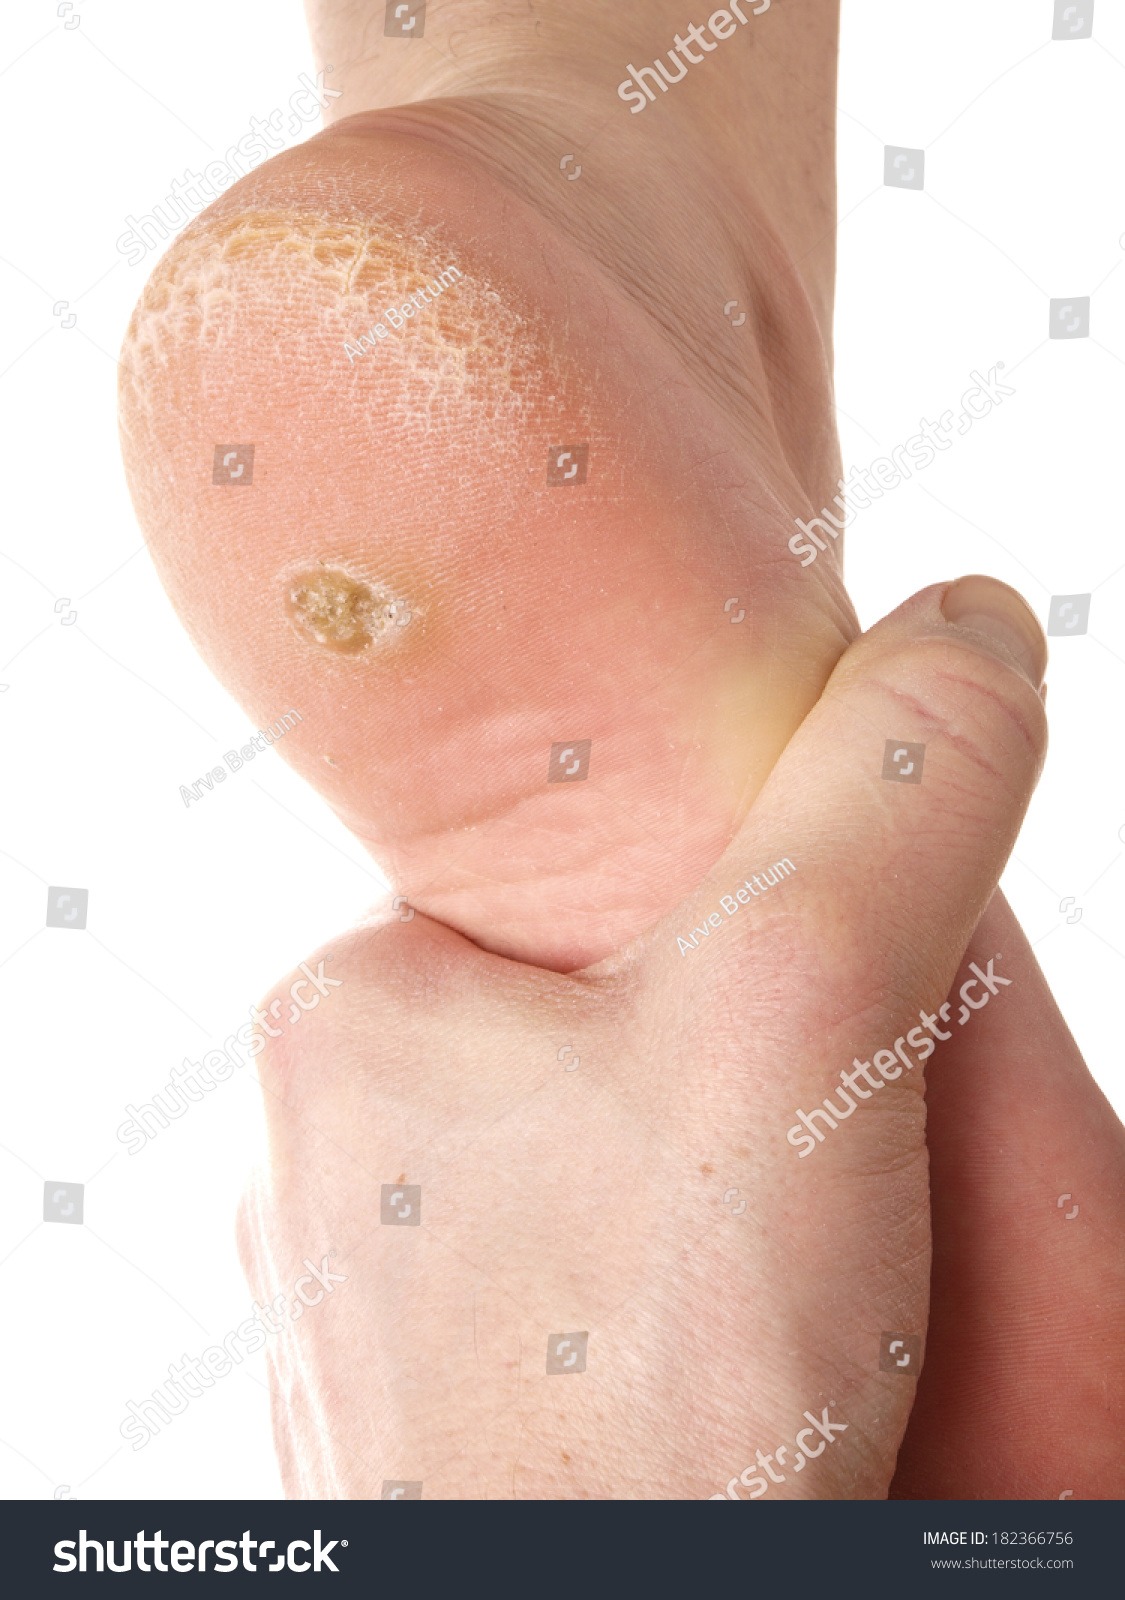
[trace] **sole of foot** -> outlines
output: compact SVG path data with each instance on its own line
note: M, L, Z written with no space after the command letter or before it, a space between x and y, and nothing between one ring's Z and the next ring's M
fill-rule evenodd
M259 725L299 714L279 751L325 797L410 902L494 952L564 971L596 962L641 932L687 893L720 854L856 628L833 556L804 569L786 544L807 503L791 468L756 325L727 373L709 352L733 332L721 316L695 340L630 289L630 241L611 239L594 255L483 158L424 126L376 112L350 119L251 172L184 232L154 270L130 324L122 353L121 435L131 493L161 579L202 656ZM831 403L827 386L809 402L818 415ZM683 317L702 317L685 288Z

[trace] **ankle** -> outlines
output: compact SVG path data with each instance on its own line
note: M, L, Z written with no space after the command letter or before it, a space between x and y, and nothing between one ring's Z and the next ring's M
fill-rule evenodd
M358 28L351 0L308 0L310 32L317 56L333 63L337 89L347 84L355 99L333 111L335 116L418 100L521 90L531 95L580 100L587 93L612 108L618 87L629 75L629 60L634 60L655 86L648 100L662 92L648 52L674 48L687 65L700 65L744 31L758 25L758 16L771 9L770 0L733 0L726 10L711 12L718 30L684 21L684 0L620 0L611 8L601 0L569 0L565 6L515 8L500 0L433 0L404 22L413 26L399 38L386 36L383 8L372 6L370 22ZM709 86L711 104L716 93L728 101L739 122L750 113L746 95L738 93L737 70ZM716 125L727 126L730 120L715 116Z
M384 38L384 8L372 7L368 23L357 26L352 0L306 0L318 66L333 63L332 87L341 93L325 116L332 123L362 112L436 101L492 102L551 130L550 150L542 154L559 182L559 160L571 153L591 177L614 165L644 165L650 182L689 191L699 179L726 191L734 215L749 184L795 262L827 334L834 269L834 133L838 6L831 0L743 0L709 11L704 22L690 21L684 0L569 0L565 6L515 8L503 0L428 0L421 37Z

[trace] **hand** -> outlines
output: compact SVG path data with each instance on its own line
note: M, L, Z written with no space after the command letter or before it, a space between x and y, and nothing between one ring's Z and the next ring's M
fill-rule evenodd
M833 1220L832 1166L889 1104L907 1156L870 1186L918 1196L913 1091L889 1082L805 1155L770 1144L782 1045L797 1052L788 1118L832 1089L806 1050L900 1013L911 986L940 997L959 950L903 911L932 880L893 884L876 836L830 833L840 754L792 766L828 712L859 627L841 583L837 535L807 572L787 550L796 520L839 505L831 381L835 8L810 0L772 7L638 115L607 122L620 62L668 45L683 16L666 0L521 11L478 0L431 6L424 51L370 38L361 7L309 0L319 59L335 61L334 129L256 170L184 232L152 277L125 342L121 426L131 490L163 579L201 651L258 723L301 708L280 753L326 796L418 910L356 936L347 1004L273 1050L267 1080L277 1162L242 1225L258 1283L273 1292L327 1234L365 1237L375 1186L417 1160L427 1205L420 1231L385 1227L353 1247L360 1261L430 1233L445 1182L480 1196L484 1263L425 1289L416 1356L403 1318L427 1279L392 1280L386 1306L364 1269L334 1298L299 1326L300 1358L279 1357L278 1429L292 1492L347 1492L424 1455L428 1493L588 1493L609 1478L625 1493L704 1492L727 1441L795 1444L785 1409L807 1375L900 1385L886 1415L861 1386L845 1439L871 1424L867 1477L830 1467L837 1443L765 1493L864 1494L888 1472L908 1378L872 1374L862 1297L880 1309L869 1257L858 1261L839 1351L822 1283L789 1343L774 1277L794 1274L778 1240ZM937 1260L925 1372L892 1493L932 1497L1112 1491L1125 1299L1116 1240L1124 1212L1121 1131L1087 1076L1018 931L997 898L965 957L983 968L1002 950L1020 992L1017 1007L997 996L931 1058ZM581 1303L612 1314L616 1271L647 1321L635 1337L663 1351L649 1403L563 1468L507 1366L513 1338L544 1341L573 1250L570 1204L607 1245ZM680 957L680 938L744 844L752 871L797 849L760 791L784 748L784 771L841 855L840 878L811 883L805 864L768 892L801 909L793 930L760 892ZM441 1473L432 1443L467 1427L455 1375L469 1297L479 1406L516 1394L496 1446ZM439 248L463 269L458 298L415 299L410 340L342 352L391 303L417 296ZM653 1217L686 1249L697 1216L719 1277L698 1291L712 1321L694 1325ZM512 1221L512 1182L471 1167L507 1128L540 1210ZM582 785L545 785L548 747L560 735L594 737L594 764ZM927 816L935 746L928 745L923 786L872 783L877 816ZM879 1242L911 1253L897 1316L913 1317L925 1223L890 1226L880 1211ZM718 1327L726 1368L709 1367L698 1422L668 1368L700 1357ZM591 444L584 486L545 488L546 449L564 438ZM258 440L253 486L212 483L215 440ZM1100 1197L1065 1234L1042 1223L1042 1191L1055 1185ZM531 1109L566 1091L552 1131L572 1140L573 1192L547 1129L519 1130ZM683 1401L679 1435L651 1467L653 1416ZM743 1394L740 1363L766 1351L780 1363L766 1384ZM783 995L807 1034L782 1042L773 1012ZM657 1154L631 1190L640 1118ZM1082 1306L1080 1337L1043 1313L1050 1307ZM558 154L582 151L582 180L560 179ZM907 737L899 701L887 726L859 737ZM795 997L791 952L817 986ZM996 873L983 869L969 899L983 907ZM371 1371L362 1365L377 1325L388 1330ZM763 1305L782 1319L752 1348ZM500 1119L467 1150L483 1106ZM746 314L737 328L719 310L731 294ZM547 1382L541 1349L518 1368ZM762 1070L739 1075L746 1040ZM411 1411L438 1394L425 1428Z
M333 959L344 986L262 1056L271 1164L242 1212L243 1256L259 1299L329 1252L347 1283L288 1330L277 1346L274 1414L287 1494L378 1497L385 1481L423 1482L426 1498L885 1497L915 1392L912 1377L880 1369L880 1337L889 1330L925 1340L929 1278L928 1178L918 1016L937 1016L1014 838L1043 757L1042 639L1023 605L1004 586L976 580L924 591L850 647L729 847L697 892L625 952L568 977L495 957L422 915L365 926ZM921 785L882 781L883 746L888 728L927 748ZM420 1186L419 1225L378 1221L381 1186ZM585 1371L547 1372L548 1339L584 1334ZM980 1021L1009 1004L1015 990L996 993ZM572 1073L558 1055L568 1043L581 1059ZM838 1117L811 1115L829 1096ZM989 950L998 979L1008 955Z

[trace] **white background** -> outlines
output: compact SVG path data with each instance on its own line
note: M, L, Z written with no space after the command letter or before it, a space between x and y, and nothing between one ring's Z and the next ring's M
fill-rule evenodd
M249 1310L232 1238L233 1209L260 1136L255 1082L242 1071L132 1159L114 1137L126 1101L146 1101L182 1059L220 1044L282 972L360 913L382 886L378 874L326 808L271 751L186 812L177 791L250 736L244 716L199 662L153 575L127 496L115 438L116 353L155 253L131 269L114 248L128 214L149 211L186 167L200 169L288 99L311 62L299 0L194 0L190 7L137 0L79 0L68 30L53 1L8 0L0 33L0 114L7 151L1 258L0 402L8 511L0 541L0 720L8 776L0 860L0 1010L5 1022L0 1159L0 1251L5 1297L0 1495L92 1498L278 1496L261 1355L221 1380L139 1453L118 1435L126 1400L146 1396L180 1358L222 1338ZM845 461L860 466L900 445L1000 360L1016 393L916 477L861 515L849 537L849 583L865 626L922 585L966 571L989 572L1020 588L1045 619L1051 594L1093 593L1088 634L1051 641L1052 756L1004 883L1099 1083L1125 1112L1117 997L1125 980L1125 813L1120 703L1125 684L1125 560L1116 498L1125 368L1125 205L1118 176L1125 112L1125 4L1098 0L1093 40L1051 43L1053 0L958 0L937 6L846 0L841 83L838 386ZM48 884L90 888L87 932L43 928ZM1093 295L1089 339L1048 341L1049 298ZM83 1227L42 1222L43 1180L86 1182ZM884 143L926 150L924 192L883 186Z

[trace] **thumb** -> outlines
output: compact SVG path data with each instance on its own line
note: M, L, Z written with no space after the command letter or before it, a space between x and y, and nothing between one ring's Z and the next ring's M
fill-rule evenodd
M771 1198L756 1220L761 1281L778 1295L785 1361L800 1352L799 1386L839 1407L876 1464L891 1467L911 1406L927 1326L930 1242L922 1066L960 1017L942 1009L962 956L1011 850L1042 764L1047 736L1041 689L1047 646L1034 615L1014 591L987 578L968 578L923 590L855 642L842 656L822 695L787 746L731 846L696 894L650 935L654 1027L680 1029L682 1071L694 1073L699 1103L730 1144L732 1180ZM966 1025L985 1004L1013 1004L999 947L961 989ZM874 1480L870 1473L842 1492L862 1498Z
M1016 591L991 578L975 576L923 590L862 636L841 658L823 695L788 747L747 822L753 846L797 851L822 915L834 913L850 935L836 952L831 978L841 997L886 995L935 1000L945 996L973 930L987 906L1016 839L1046 754L1046 720L1041 692L1047 661L1047 643L1034 613Z
M770 926L789 948L806 952L792 972L801 993L792 996L810 1025L863 1015L881 1045L887 1025L942 1001L1012 848L1046 754L1046 722L1041 690L1048 649L1038 620L1016 591L991 578L970 577L922 590L857 640L841 657L820 699L790 741L734 841L691 901L659 933L665 950L684 976L717 958L740 966L739 950L749 939L757 952ZM684 913L703 919L721 905L722 914L710 938L689 940L693 961L684 966ZM725 938L728 920L742 931Z
M841 1498L883 1493L910 1410L927 1327L930 1242L922 1067L936 1046L930 1023L949 1036L939 1014L970 936L995 888L1037 780L1045 749L1045 716L1040 691L1047 647L1034 616L1014 591L983 577L923 590L863 636L844 653L819 700L790 741L732 844L695 895L648 936L641 1013L657 1067L669 1057L738 1187L762 1196L749 1249L765 1307L754 1333L787 1380L796 1414L838 1404L857 1449L837 1457ZM984 1003L1006 1004L1002 949L962 1009L970 1019Z

